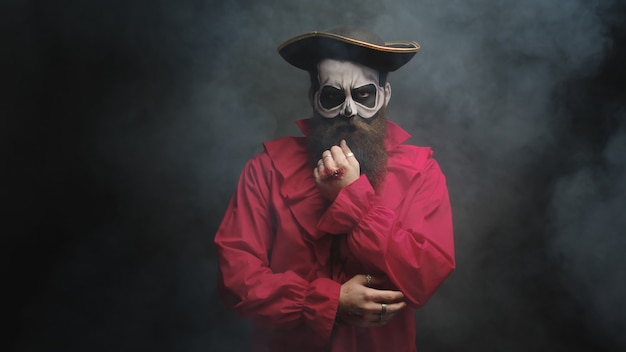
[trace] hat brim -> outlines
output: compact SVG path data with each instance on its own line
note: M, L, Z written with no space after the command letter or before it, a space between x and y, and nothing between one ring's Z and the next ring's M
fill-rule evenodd
M387 42L382 45L366 42L335 34L315 31L295 37L285 42L278 47L279 54L289 63L303 70L311 70L321 60L327 58L349 61L353 61L383 72L391 72L397 70L411 60L421 46L417 42L409 41Z

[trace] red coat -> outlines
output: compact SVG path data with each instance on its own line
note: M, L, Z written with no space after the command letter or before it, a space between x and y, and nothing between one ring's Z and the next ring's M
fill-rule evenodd
M451 210L445 179L429 148L401 144L411 136L395 124L388 122L386 145L388 153L388 171L383 188L377 195L364 175L341 191L330 206L320 195L315 185L312 166L304 137L288 137L264 143L265 151L252 158L247 164L215 238L221 275L220 291L225 304L254 323L253 351L395 351L415 351L415 324L413 310L424 305L455 267ZM408 306L400 312L384 327L359 328L335 323L341 284L357 274L385 275L390 279L386 288L403 292ZM298 122L306 136L306 119ZM331 251L339 251L341 255L331 255Z

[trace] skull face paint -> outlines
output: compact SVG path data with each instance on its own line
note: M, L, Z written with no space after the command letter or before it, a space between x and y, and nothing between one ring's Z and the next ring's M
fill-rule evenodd
M342 115L348 117L357 115L363 118L372 118L389 100L391 92L389 82L383 87L379 86L379 75L378 71L356 63L326 59L318 63L318 79L320 87L314 96L314 107L319 114L326 118L332 118Z

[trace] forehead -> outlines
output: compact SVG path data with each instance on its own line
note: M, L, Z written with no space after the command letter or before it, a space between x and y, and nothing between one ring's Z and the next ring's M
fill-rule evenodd
M368 83L373 82L377 83L379 76L378 71L368 67L356 63L345 61L341 61L330 59L323 59L318 65L318 72L320 80L320 83L357 84Z

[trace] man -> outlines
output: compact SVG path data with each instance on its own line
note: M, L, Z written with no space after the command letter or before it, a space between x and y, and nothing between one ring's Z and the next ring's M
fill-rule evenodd
M385 118L385 113L392 91L386 75L407 63L420 47L416 42L385 43L372 33L354 27L343 27L324 32L312 32L294 38L279 46L279 52L286 61L309 72L311 81L309 97L314 117L297 122L306 137L288 137L264 143L265 150L247 163L215 239L221 272L220 291L225 304L254 323L252 346L254 351L416 351L414 310L424 305L455 266L451 212L445 179L429 148L401 144L411 136Z

